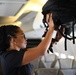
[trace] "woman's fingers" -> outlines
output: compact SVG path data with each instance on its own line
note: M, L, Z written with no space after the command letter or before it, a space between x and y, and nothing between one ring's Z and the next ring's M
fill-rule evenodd
M51 18L52 20L52 13L51 15L50 13L46 15L46 21L47 23L50 22Z
M53 19L52 18L52 13L51 15L50 13L46 15L46 21L49 26L50 27L54 27Z

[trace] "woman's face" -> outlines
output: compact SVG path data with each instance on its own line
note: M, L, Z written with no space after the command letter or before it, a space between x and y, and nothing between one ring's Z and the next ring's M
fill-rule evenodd
M25 35L21 29L19 29L17 35L16 33L15 43L16 41L16 46L21 49L22 48L26 48L27 42L27 38L26 40Z

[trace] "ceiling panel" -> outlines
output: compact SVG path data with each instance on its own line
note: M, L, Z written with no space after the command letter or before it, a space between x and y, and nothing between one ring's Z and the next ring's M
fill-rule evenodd
M13 16L19 11L23 4L0 4L0 16Z
M3 1L0 0L0 16L12 16L16 15L17 12L21 9L24 4L26 4L27 1L25 0L1 0Z
M10 2L15 1L19 1L17 2L22 1L20 2L25 1L29 1L27 0L0 0L1 1L12 1Z

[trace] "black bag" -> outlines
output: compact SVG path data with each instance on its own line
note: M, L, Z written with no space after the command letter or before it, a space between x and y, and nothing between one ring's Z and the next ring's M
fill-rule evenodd
M43 22L46 28L47 31L48 26L46 24L46 14L51 13L52 13L52 17L55 25L55 27L61 34L65 39L65 43L66 41L66 39L72 40L73 38L73 43L75 43L75 40L74 40L76 37L74 35L74 26L76 23L76 0L48 0L45 4L42 9L42 14L44 15ZM64 35L63 32L61 30L64 28L65 30ZM58 28L61 24L61 29L58 29ZM70 34L72 31L72 36L70 36Z

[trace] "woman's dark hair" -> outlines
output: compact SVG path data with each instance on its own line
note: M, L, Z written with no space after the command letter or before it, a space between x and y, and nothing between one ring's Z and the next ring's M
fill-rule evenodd
M10 43L11 37L16 37L16 32L17 34L18 30L20 27L13 25L9 25L5 26L6 25L0 27L0 53L6 51L6 49L10 47Z

